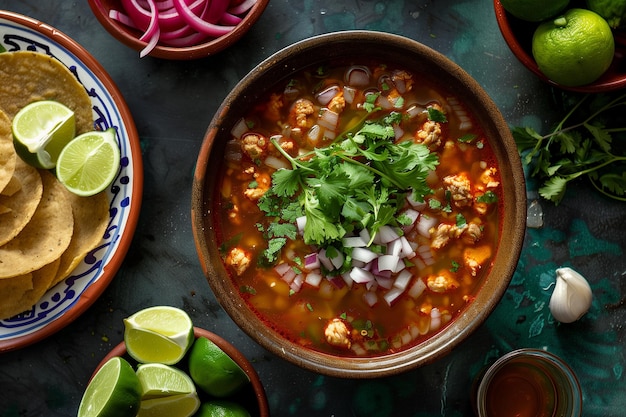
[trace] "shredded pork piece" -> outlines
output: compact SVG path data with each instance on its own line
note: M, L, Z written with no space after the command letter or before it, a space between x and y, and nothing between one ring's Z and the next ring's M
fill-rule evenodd
M262 135L254 133L249 133L242 137L241 144L242 150L250 159L254 161L262 158L265 156L268 146L269 141Z
M309 129L313 124L313 118L309 116L315 115L315 109L314 105L310 100L306 99L298 99L294 104L292 108L290 113L290 117L291 125L295 127Z
M446 270L442 270L438 274L429 276L427 279L427 287L432 291L438 293L442 293L454 290L458 288L459 284L453 276L452 273Z
M470 181L466 174L460 173L462 174L451 175L444 177L443 180L446 190L450 192L452 201L457 208L472 206L473 198Z
M242 275L247 269L251 263L251 255L246 251L238 247L236 247L231 249L226 258L225 263L230 266L234 269L237 275Z
M324 330L325 337L327 342L331 345L337 347L349 349L351 346L350 330L347 325L342 319L335 318L329 322Z

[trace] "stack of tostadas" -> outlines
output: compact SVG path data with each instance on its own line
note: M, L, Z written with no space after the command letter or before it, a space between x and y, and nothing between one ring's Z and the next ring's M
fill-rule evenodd
M80 197L68 191L55 177L51 171L37 169L24 163L14 150L11 123L13 116L23 107L32 102L42 100L56 100L75 112L77 135L94 129L91 101L85 89L68 69L56 59L36 52L21 51L0 53L0 319L5 319L30 310L51 287L68 278L88 253L101 243L109 220L109 204L106 191L91 197Z

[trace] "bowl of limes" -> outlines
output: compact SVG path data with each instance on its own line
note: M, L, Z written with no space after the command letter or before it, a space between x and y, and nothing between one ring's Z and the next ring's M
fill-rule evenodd
M236 417L269 417L269 408L263 386L257 373L245 356L231 344L217 334L194 326L187 313L180 309L168 306L154 306L139 311L124 320L124 341L113 348L101 361L91 378L80 403L77 417L121 417L150 416L189 417L229 416Z
M550 2L535 0L494 0L495 15L500 30L508 46L521 63L541 79L551 85L565 90L588 93L611 91L626 87L626 45L624 38L626 23L626 1L618 0L610 8L607 0L561 0Z

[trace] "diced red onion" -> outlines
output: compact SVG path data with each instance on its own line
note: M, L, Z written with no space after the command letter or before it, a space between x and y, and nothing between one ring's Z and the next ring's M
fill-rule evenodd
M293 268L289 268L281 277L286 283L290 284L295 278L297 274L294 270Z
M318 258L318 254L316 253L312 253L307 255L304 257L304 265L307 270L311 271L320 268L320 262Z
M327 253L325 249L321 249L318 253L318 258L321 263L327 270L331 271L334 269L334 265L330 259L327 255Z
M299 292L301 289L304 279L302 274L297 274L294 278L290 284L290 289L295 292Z
M424 107L416 105L411 105L406 111L406 113L409 118L413 118L416 117L425 111Z
M394 281L391 277L375 276L375 280L379 287L389 290L393 287Z
M342 273L341 277L345 283L349 288L351 288L354 282L350 275L350 271L349 271Z

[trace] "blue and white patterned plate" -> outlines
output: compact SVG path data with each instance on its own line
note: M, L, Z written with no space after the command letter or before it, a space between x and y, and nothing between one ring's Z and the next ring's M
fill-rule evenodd
M0 352L16 349L38 341L54 333L74 320L92 304L104 290L116 274L129 247L135 230L140 209L143 183L143 174L139 140L132 117L118 89L100 64L82 47L66 35L53 28L34 19L10 12L0 10L0 44L9 52L23 50L35 51L55 57L72 71L91 97L96 130L116 127L121 153L121 171L108 190L110 205L110 220L100 245L91 252L66 280L51 288L32 309L9 319L0 320Z

